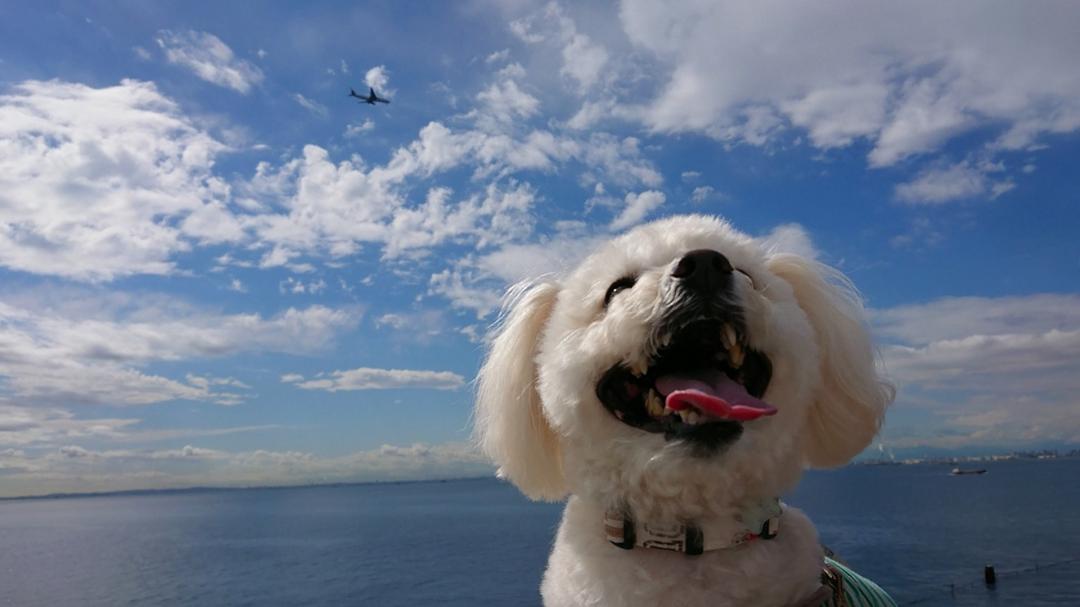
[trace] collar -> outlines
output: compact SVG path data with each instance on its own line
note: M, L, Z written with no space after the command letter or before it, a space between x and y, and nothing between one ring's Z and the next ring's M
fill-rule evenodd
M699 555L705 552L736 547L758 539L774 539L779 529L779 518L784 510L779 498L767 498L746 504L740 514L731 519L720 519L671 524L655 524L636 521L627 507L609 509L605 514L604 526L607 539L616 546L625 549L632 549L636 547L666 550L692 555Z

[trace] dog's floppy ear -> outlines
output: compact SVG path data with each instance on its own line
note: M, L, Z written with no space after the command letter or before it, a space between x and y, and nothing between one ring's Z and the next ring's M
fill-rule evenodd
M499 467L498 476L510 480L524 493L532 499L560 500L567 492L562 471L557 439L543 413L537 386L536 356L539 341L559 290L558 285L546 283L534 286L512 303L502 326L492 344L486 360L479 374L475 423L478 441L482 449ZM524 290L527 286L519 286L518 291Z
M839 272L822 264L796 255L778 254L769 259L769 269L792 286L797 300L813 326L820 350L822 389L809 412L805 454L809 465L816 467L833 467L845 464L867 446L880 428L885 409L896 394L893 386L879 377L875 364L876 352L872 345L861 299L851 282Z

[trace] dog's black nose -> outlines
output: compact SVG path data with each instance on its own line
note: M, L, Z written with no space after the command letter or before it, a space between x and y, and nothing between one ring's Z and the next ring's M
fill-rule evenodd
M698 249L688 253L681 258L672 272L672 276L680 281L684 287L703 294L715 292L725 287L729 281L733 268L728 259L717 251L706 249Z

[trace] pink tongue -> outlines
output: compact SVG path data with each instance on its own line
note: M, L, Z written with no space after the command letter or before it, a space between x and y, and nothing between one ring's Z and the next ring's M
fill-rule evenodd
M665 403L668 408L677 411L691 408L696 409L710 417L725 420L748 421L778 413L774 407L748 394L744 388L721 372L716 372L707 376L691 377L669 375L658 378L655 383L656 390L667 397Z

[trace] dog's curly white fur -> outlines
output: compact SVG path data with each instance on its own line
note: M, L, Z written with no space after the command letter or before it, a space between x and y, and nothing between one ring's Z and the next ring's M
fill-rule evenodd
M843 465L868 445L878 430L893 389L878 376L861 301L851 284L838 272L807 258L770 251L763 242L746 236L718 218L684 215L644 225L607 243L566 277L519 287L479 375L476 424L480 446L499 465L499 473L533 499L558 500L570 495L541 589L545 605L787 605L797 603L818 589L823 557L813 525L799 510L786 507L778 538L696 556L650 549L623 550L608 543L602 524L604 512L615 504L629 509L638 520L662 523L731 519L750 500L778 496L791 490L806 468ZM772 372L762 399L775 407L779 413L742 424L741 433L728 445L704 455L684 441L622 423L599 399L596 385L612 367L643 368L656 353L657 328L675 303L673 270L688 251L719 251L736 270L728 286L741 312L747 346L769 358ZM633 283L604 302L609 285L622 277L633 277Z

